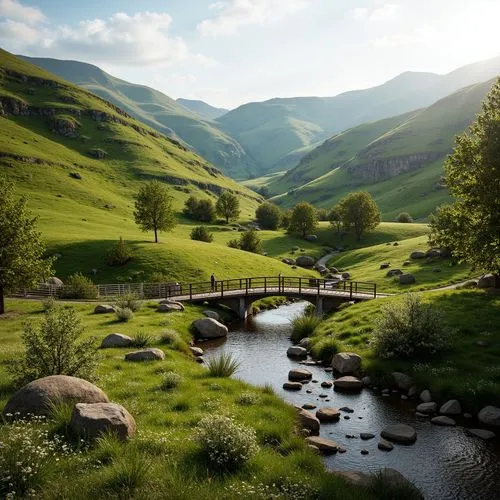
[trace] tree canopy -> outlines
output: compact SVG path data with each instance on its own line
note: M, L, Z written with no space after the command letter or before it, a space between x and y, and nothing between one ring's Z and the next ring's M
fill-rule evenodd
M149 231L154 231L155 238L155 242L158 242L158 231L170 231L176 226L176 220L172 205L172 200L165 185L158 181L152 181L144 184L140 189L136 197L134 215L135 221L144 232Z
M353 229L357 240L360 240L364 232L374 229L380 222L380 212L377 205L368 192L355 192L350 193L339 202L338 207L343 226L347 229Z
M185 202L185 206L183 211L186 216L194 220L198 220L204 222L212 222L215 218L216 214L215 207L211 199L207 198L199 199L194 196L190 196Z
M256 218L259 223L263 228L268 229L274 230L278 228L280 224L282 216L280 208L275 204L271 202L265 202L260 204L256 211Z
M431 218L430 244L449 248L457 262L469 262L474 268L493 272L496 276L496 287L500 287L500 100L500 78L492 87L482 106L482 111L466 132L457 137L453 153L445 161L445 179L451 193L455 199L453 204L439 207L435 216Z
M303 237L312 232L317 227L318 223L316 210L313 206L306 202L299 202L294 208L291 215L288 227L288 232L299 232Z
M218 215L225 218L227 223L231 219L238 217L240 211L239 206L240 208L238 197L232 193L228 191L224 191L217 200L216 205L216 211Z
M45 246L41 239L40 233L36 231L36 219L27 208L25 199L16 197L13 183L0 175L0 314L4 314L4 293L9 290L32 287L49 277L52 271L51 267L52 259L44 259Z

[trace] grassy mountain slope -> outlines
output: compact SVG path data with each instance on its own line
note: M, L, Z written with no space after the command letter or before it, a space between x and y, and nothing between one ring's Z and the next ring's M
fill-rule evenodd
M133 84L109 75L96 66L81 62L42 58L33 58L21 56L26 60L43 68L115 104L135 118L170 137L180 140L216 166L232 177L244 177L255 169L254 161L248 156L237 141L222 131L210 120L204 118L163 93L145 86Z
M458 91L423 110L357 127L335 136L305 157L298 166L281 178L274 179L270 184L271 193L288 191L287 195L280 195L275 199L286 207L304 199L320 206L330 207L348 192L355 190L368 190L380 206L385 220L392 220L400 211L409 211L415 218L425 218L438 205L448 199L448 192L441 183L443 159L451 152L455 135L461 133L472 121L480 108L480 104L494 81L490 80ZM303 185L296 189L294 187L303 181Z
M214 198L223 190L230 190L240 195L242 220L252 218L259 199L254 193L224 176L216 169L192 152L132 118L118 108L98 97L2 50L0 58L0 172L14 181L19 192L28 196L30 206L39 217L39 228L48 244L50 252L61 254L54 266L61 278L76 271L87 273L92 269L97 269L95 281L106 282L120 280L148 280L153 272L162 272L167 279L188 280L206 280L213 271L221 278L249 275L300 273L274 259L231 249L223 244L195 242L189 239L189 225L180 224L173 233L160 234L161 244L153 244L151 234L141 233L133 221L133 198L143 180L160 179L170 185L175 207L179 212L189 194ZM130 264L119 269L105 265L106 252L120 236L130 243L134 256Z
M426 73L406 72L383 84L372 88L348 92L332 97L304 97L280 99L273 99L263 102L246 104L224 115L217 120L227 132L237 139L249 154L258 159L261 164L261 174L284 169L283 158L293 151L324 139L342 131L360 124L398 115L430 105L434 102L465 86L488 80L500 73L500 57L466 66L445 75ZM301 159L299 154L295 159Z
M182 98L178 98L176 102L195 113L206 119L211 120L215 119L223 115L229 111L229 109L215 107L203 101L199 100L186 99Z

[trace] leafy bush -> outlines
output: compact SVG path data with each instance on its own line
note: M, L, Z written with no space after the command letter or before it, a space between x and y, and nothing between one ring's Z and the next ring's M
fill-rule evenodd
M200 226L193 228L193 229L190 234L190 238L193 240L201 241L209 243L213 241L213 236L211 232L204 226Z
M260 403L261 399L261 398L257 393L253 392L245 392L241 393L238 399L238 404L239 404L243 406L251 406Z
M315 315L303 314L292 319L292 331L291 338L292 342L297 343L304 338L312 335L317 326L321 323L321 318Z
M256 218L259 223L263 228L268 229L274 230L278 228L281 222L281 217L282 217L280 208L275 204L271 202L267 201L259 205L259 206L256 210Z
M330 336L326 336L321 338L313 344L311 348L311 352L314 358L322 361L328 364L330 364L334 355L339 351L338 342L334 337Z
M110 266L122 266L128 263L132 258L132 252L128 245L124 241L122 237L108 250L106 257L106 263Z
M371 341L372 346L378 356L382 358L418 358L432 355L449 347L452 332L444 326L441 312L430 304L423 303L421 297L416 294L409 293L404 295L403 302L391 302L381 307L381 315L377 318Z
M143 348L152 343L153 339L153 337L152 336L141 331L138 331L133 338L133 346L139 348Z
M400 223L412 223L413 221L413 220L409 213L405 212L401 212L403 213L399 213L395 220Z
M160 338L160 343L168 345L171 349L187 353L189 352L188 346L186 342L182 338L180 334L174 330L168 329L161 333Z
M97 347L94 338L81 339L84 329L74 309L70 307L53 307L47 311L41 323L37 325L33 322L24 323L24 330L21 335L25 350L23 358L14 364L14 376L20 385L39 378L51 375L66 375L89 379L93 379L98 359Z
M191 219L206 222L211 222L215 220L216 214L215 207L211 199L199 199L194 196L190 196L186 201L183 211L184 214Z
M209 375L213 377L229 377L233 375L238 369L240 364L236 359L234 359L230 353L221 353L219 356L208 359L207 366Z
M117 319L117 321L122 322L127 322L132 319L134 315L132 310L128 308L117 308L115 312L115 315Z
M196 431L196 438L201 447L203 453L212 467L226 469L235 469L239 467L249 460L253 454L257 452L258 448L255 431L248 427L237 423L230 417L219 415L212 415L204 418L199 422Z
M227 246L231 248L240 249L240 243L238 239L233 239L229 241L228 240Z
M48 311L49 310L56 306L57 303L53 296L49 296L51 297L47 297L42 303L42 307L44 311Z
M66 284L61 291L61 297L71 299L93 299L97 298L97 287L92 281L92 280L80 273L75 273L69 277Z
M178 374L174 372L168 372L164 375L161 386L162 390L170 390L178 387L182 382L182 377Z
M229 241L227 244L228 247L235 248L254 253L260 253L262 250L262 243L257 231L250 229L252 230L245 231L241 233L239 240L234 239Z
M138 295L132 292L129 292L118 297L114 304L117 308L122 309L129 309L134 312L138 311L141 307L140 299Z

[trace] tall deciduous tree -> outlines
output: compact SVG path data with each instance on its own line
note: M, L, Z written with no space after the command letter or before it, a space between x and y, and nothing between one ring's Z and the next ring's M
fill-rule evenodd
M313 206L306 202L301 202L296 205L293 210L290 219L288 230L290 232L298 232L304 237L315 229L318 224L316 210Z
M329 219L331 225L336 228L337 233L340 233L341 228L342 224L342 217L339 206L335 205L330 211L328 215L328 221Z
M263 228L268 229L274 230L278 228L280 224L282 215L279 207L275 204L271 202L263 202L256 210L256 218L259 223Z
M338 205L343 226L354 230L357 240L360 240L364 232L374 229L380 222L380 212L378 206L368 192L354 192L349 194L340 201Z
M152 181L143 185L140 189L136 197L134 215L135 221L143 231L154 231L155 238L155 242L158 242L158 231L170 231L176 226L176 220L172 205L172 200L165 185L158 181Z
M465 133L457 137L454 150L445 163L445 179L451 193L455 198L455 203L440 207L431 221L430 241L432 245L448 247L457 261L470 263L477 269L491 271L496 277L496 287L500 289L500 78L492 87L482 106L482 111L475 121Z
M228 191L224 191L220 196L217 201L216 206L216 210L217 214L226 219L226 224L231 219L238 217L239 213L240 213L238 197L232 193Z
M36 219L27 208L25 199L16 197L13 183L0 175L0 314L5 313L4 294L7 290L13 290L21 288L30 288L50 276L52 259L43 259L45 247L40 237L40 233L36 231Z

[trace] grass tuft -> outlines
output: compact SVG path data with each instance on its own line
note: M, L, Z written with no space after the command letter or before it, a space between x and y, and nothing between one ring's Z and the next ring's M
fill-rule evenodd
M212 377L229 377L233 375L239 368L240 364L230 353L222 353L216 357L210 358L207 362L208 374Z

